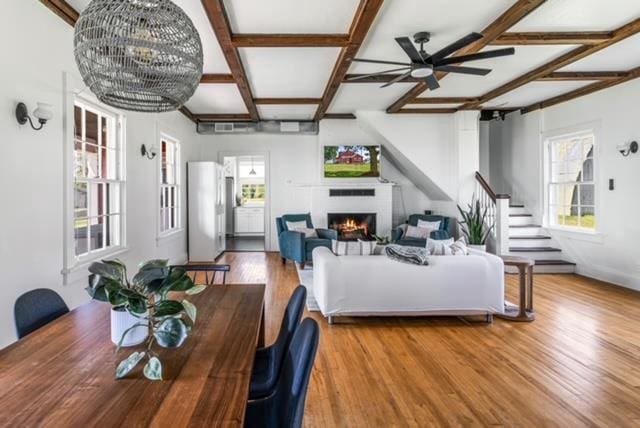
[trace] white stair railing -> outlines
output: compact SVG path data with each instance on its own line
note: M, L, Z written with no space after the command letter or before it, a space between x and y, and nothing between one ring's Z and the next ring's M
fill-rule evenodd
M493 191L488 183L480 173L476 171L476 188L475 193L480 203L482 209L487 209L487 218L486 220L488 225L494 225L490 236L495 243L495 254L500 255L507 254L509 247L509 206L510 196L505 194L497 194Z

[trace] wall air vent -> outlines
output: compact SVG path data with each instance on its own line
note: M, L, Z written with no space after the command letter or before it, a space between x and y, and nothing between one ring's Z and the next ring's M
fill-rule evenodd
M375 197L375 189L352 189L354 188L348 189L329 189L329 196L332 197Z
M205 121L197 123L197 132L201 134L245 134L260 133L283 134L318 135L318 123L313 121L271 121L249 122L214 122Z

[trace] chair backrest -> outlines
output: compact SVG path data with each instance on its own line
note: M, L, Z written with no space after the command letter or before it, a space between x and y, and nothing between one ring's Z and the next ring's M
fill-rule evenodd
M32 290L23 294L17 299L14 305L14 315L18 339L21 338L36 330L52 321L69 312L69 310L65 302L55 291L48 289L41 288Z
M319 327L316 321L310 318L305 318L296 330L287 351L283 368L276 389L274 399L275 411L277 415L277 427L301 427L304 414L304 408L309 381L319 342Z
M231 268L229 264L214 264L200 263L198 264L176 265L169 266L173 269L181 269L187 272L187 274L192 274L191 278L195 283L198 279L198 273L204 274L205 285L214 285L217 276L222 276L221 284L226 284L226 275L230 270ZM218 272L221 275L217 275Z
M307 228L314 228L312 222L310 213L306 213L304 214L286 214L276 219L276 223L278 228L278 235L283 231L289 230L288 229L286 222L298 222L305 221L307 225Z
M281 367L285 356L294 334L300 323L304 309L304 305L306 301L307 292L305 286L299 285L292 294L286 307L277 339L272 346L275 360L278 362L278 366Z

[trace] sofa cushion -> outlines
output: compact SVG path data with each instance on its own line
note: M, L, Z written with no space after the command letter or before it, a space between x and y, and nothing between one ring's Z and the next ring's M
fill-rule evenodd
M375 241L365 241L361 240L355 241L344 241L332 240L332 250L335 255L343 256L346 255L372 255L376 246L377 245Z
M311 219L310 212L305 214L286 214L281 217L283 225L285 230L291 230L287 228L289 223L305 222L307 228L314 228Z
M305 221L291 222L293 221L286 221L287 230L291 231L295 231L299 232L304 233L307 239L314 238L318 238L318 235L315 229L307 227L307 222Z
M468 255L469 253L466 243L464 239L460 239L454 242L453 238L442 240L429 239L427 239L426 248L430 255Z
M417 227L420 228L424 228L436 230L440 230L442 222L443 221L430 221L419 219L417 223Z
M405 236L406 238L423 239L427 239L430 235L432 231L438 229L432 228L428 228L417 226L408 225Z

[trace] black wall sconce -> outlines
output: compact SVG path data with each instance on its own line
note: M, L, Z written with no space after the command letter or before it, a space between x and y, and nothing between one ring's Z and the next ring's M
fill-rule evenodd
M632 142L620 144L617 148L620 153L625 157L629 156L629 154L634 153L634 154L638 152L638 144L636 141L632 141Z
M28 120L28 122L35 131L42 129L48 120L52 119L53 115L52 105L45 103L37 103L37 107L32 114L37 118L40 125L39 127L35 127L33 121L29 115L27 107L24 103L21 102L17 104L15 112L16 118L19 124L22 125L26 124Z
M143 143L141 146L141 152L142 156L146 156L147 158L151 160L155 158L157 154L157 150L154 146L150 146L147 150L147 147Z

